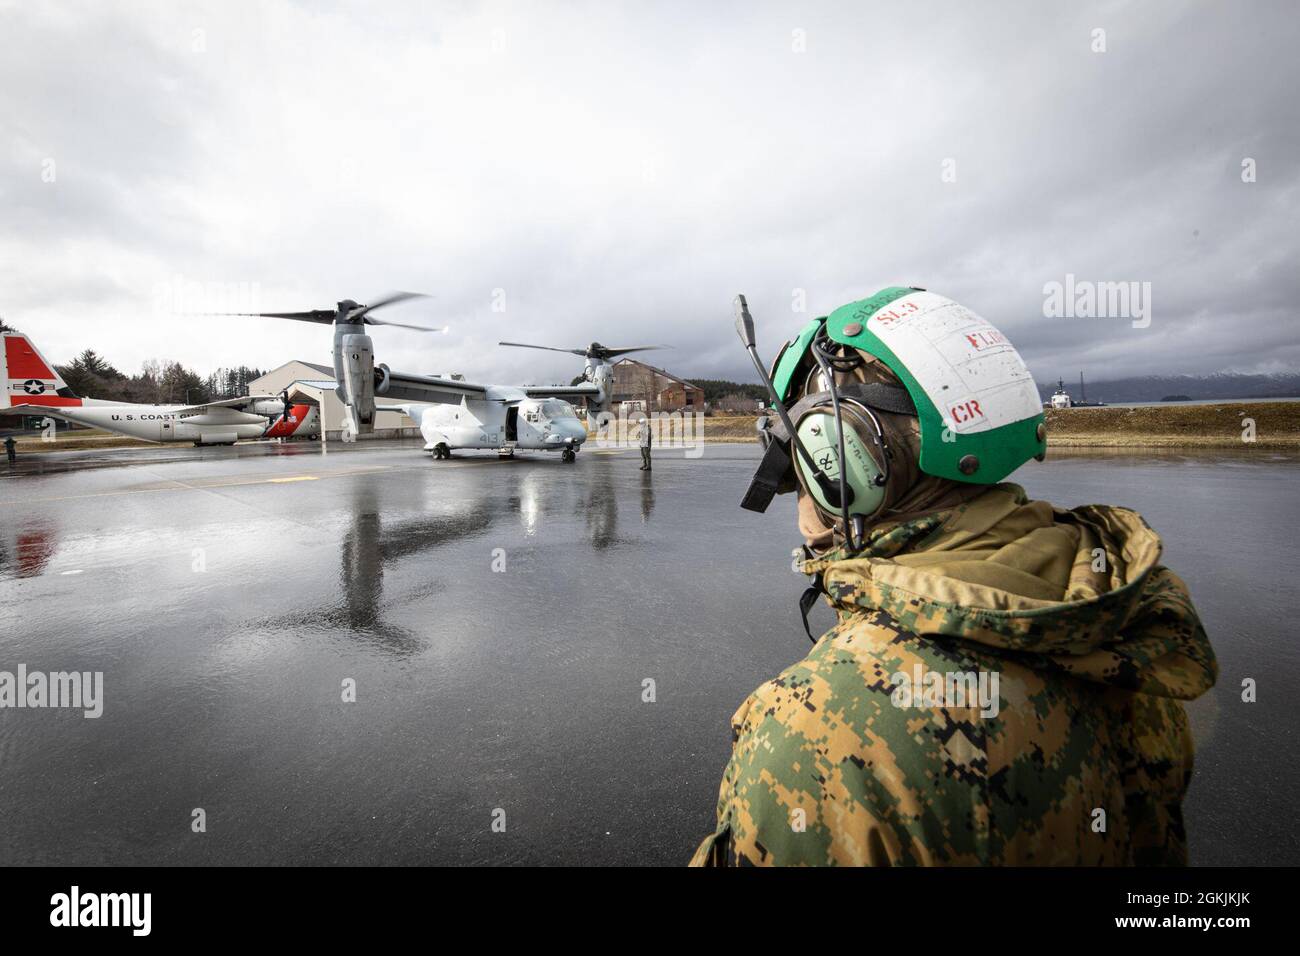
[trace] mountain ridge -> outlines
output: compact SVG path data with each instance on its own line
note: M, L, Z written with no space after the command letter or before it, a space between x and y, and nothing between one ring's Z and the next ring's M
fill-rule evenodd
M1300 373L1254 374L1218 372L1206 375L1185 374L1134 376L1116 379L1093 381L1084 378L1088 401L1109 403L1159 401L1173 395L1195 400L1300 397ZM1058 390L1057 382L1040 382L1035 383L1044 402ZM1076 402L1080 397L1079 382L1065 382L1065 390Z

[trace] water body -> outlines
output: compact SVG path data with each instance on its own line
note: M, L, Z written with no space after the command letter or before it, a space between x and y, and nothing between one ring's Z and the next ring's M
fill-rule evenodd
M1300 402L1300 397L1272 397L1268 398L1237 398L1215 399L1199 399L1180 401L1108 402L1101 406L1081 406L1085 407L1101 407L1124 408L1155 407L1205 406L1216 406L1228 404L1254 404L1280 402L1285 402L1289 403ZM1051 400L1049 395L1045 401Z
M729 751L728 717L749 691L806 652L795 602L805 580L790 569L794 503L787 496L761 517L736 506L757 457L757 446L710 446L698 461L660 452L652 474L639 473L637 453L584 452L572 467L550 458L429 460L413 446L385 443L359 447L245 446L181 454L171 449L47 456L0 480L0 667L104 672L104 716L49 710L0 711L0 863L683 863L711 826L718 781ZM1135 506L1166 539L1166 560L1188 581L1224 667L1219 687L1191 708L1201 751L1187 808L1194 863L1300 863L1289 814L1300 775L1290 758L1296 722L1288 698L1300 675L1291 625L1300 602L1294 534L1299 466L1293 455L1059 454L1016 475L1033 494L1065 505L1099 501ZM1259 703L1240 702L1241 678L1259 681ZM192 832L194 809L205 810L207 833ZM356 703L342 702L343 681L355 681Z

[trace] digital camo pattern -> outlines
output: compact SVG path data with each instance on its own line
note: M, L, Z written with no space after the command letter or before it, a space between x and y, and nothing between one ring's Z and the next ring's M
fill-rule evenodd
M1003 484L963 507L879 530L862 556L808 562L805 571L821 574L840 619L804 659L758 689L733 716L734 749L720 789L716 832L697 849L694 865L1127 865L1182 864L1187 859L1181 805L1191 774L1193 751L1183 705L1212 686L1218 671L1214 655L1181 580L1159 565L1160 540L1133 511L1095 506L1064 512L1027 499L1018 487ZM997 715L982 717L979 706L895 707L895 674L917 672L997 672Z

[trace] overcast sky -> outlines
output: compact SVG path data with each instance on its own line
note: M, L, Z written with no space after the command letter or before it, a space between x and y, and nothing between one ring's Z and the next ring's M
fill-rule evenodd
M486 382L565 381L581 369L581 359L496 347L500 338L558 346L672 344L650 359L686 376L752 378L731 326L731 296L748 294L765 358L805 320L891 284L921 285L956 299L992 321L1015 341L1040 381L1154 372L1300 371L1300 11L1294 3L394 3L0 3L0 314L61 363L89 346L130 372L147 358L176 359L200 370L242 363L270 368L294 357L328 363L328 329L286 321L184 317L180 312L230 308L311 309L409 288L438 298L382 313L392 319L451 326L445 336L377 329L376 358L404 371L457 371ZM1150 282L1150 326L1136 329L1128 318L1044 317L1044 284L1076 280ZM1253 159L1256 182L1242 182L1244 159Z

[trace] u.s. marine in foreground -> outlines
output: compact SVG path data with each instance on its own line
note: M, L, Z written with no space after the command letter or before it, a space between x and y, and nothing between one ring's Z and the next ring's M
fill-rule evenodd
M692 864L1013 865L1182 864L1188 855L1181 808L1192 770L1193 746L1182 702L1206 692L1218 676L1215 657L1182 581L1160 564L1160 539L1134 511L1102 505L1059 510L1002 479L1047 449L1041 403L1031 375L1010 343L992 325L953 301L919 289L893 287L811 323L779 354L772 373L774 399L765 456L744 504L761 512L775 492L797 491L806 573L814 578L804 610L823 594L839 618L805 658L753 692L733 717L734 748L719 794L716 831L700 844ZM757 363L752 322L741 298L737 323Z

